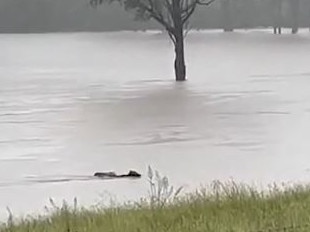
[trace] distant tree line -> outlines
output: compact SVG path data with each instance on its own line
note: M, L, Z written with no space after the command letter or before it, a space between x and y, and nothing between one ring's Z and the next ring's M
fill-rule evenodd
M238 28L274 27L274 33L281 33L281 27L292 28L292 33L297 33L299 27L310 27L310 0L219 0L208 9L208 14L206 14L205 22L212 22L212 24L208 24L207 27L222 28L226 31L231 31Z
M0 32L46 32L69 31L96 31L129 30L160 29L160 27L152 21L145 23L130 20L132 16L118 7L114 4L96 9L90 8L88 0L0 0ZM190 22L192 28L204 29L219 28L229 31L240 28L274 27L276 33L281 33L281 27L287 27L292 28L292 32L296 34L298 27L310 27L310 0L217 0L209 7L197 9Z

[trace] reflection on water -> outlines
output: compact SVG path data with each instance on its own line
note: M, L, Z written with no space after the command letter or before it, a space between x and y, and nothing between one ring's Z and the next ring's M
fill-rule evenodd
M214 179L234 178L239 181L263 184L274 181L303 181L308 179L310 145L307 141L310 135L310 110L309 71L308 67L310 40L305 34L290 38L290 44L276 43L279 38L265 33L243 34L232 34L231 38L215 33L194 33L188 37L187 50L189 81L185 83L173 83L171 44L160 35L127 33L115 34L4 35L0 36L0 43L4 50L0 57L0 217L5 217L4 208L8 206L17 213L41 209L51 196L57 200L78 198L83 205L94 204L102 192L120 199L137 199L147 194L147 182L144 175L141 180L99 180L92 177L93 173L99 171L114 171L124 173L131 169L144 173L148 164L169 177L173 185L183 185L189 190ZM291 55L293 51L298 55L298 60Z

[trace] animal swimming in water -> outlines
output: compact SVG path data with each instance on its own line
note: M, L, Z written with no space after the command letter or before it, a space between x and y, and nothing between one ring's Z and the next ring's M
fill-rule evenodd
M131 170L127 173L129 174L124 174L118 175L114 172L98 172L94 173L95 178L96 177L103 178L124 178L128 177L135 178L140 178L141 176L141 174L133 170Z

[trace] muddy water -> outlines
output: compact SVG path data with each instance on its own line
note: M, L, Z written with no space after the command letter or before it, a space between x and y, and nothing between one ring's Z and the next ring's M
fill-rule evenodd
M309 61L310 37L306 32L296 36L286 35L277 38L268 32L253 31L228 34L216 32L198 32L190 34L187 39L187 51L188 82L179 84L173 82L173 57L171 45L164 34L156 33L132 33L128 32L95 34L0 35L0 218L6 218L8 205L15 215L37 212L48 204L50 196L58 203L65 199L71 202L75 196L81 204L90 205L108 201L111 197L119 201L136 199L147 195L148 186L145 176L148 165L168 176L172 184L189 190L216 179L226 180L232 178L238 181L261 184L285 181L301 182L309 180L310 156L310 76ZM129 169L134 169L145 175L141 180L99 180L92 177L93 173L99 171L114 171L125 174Z

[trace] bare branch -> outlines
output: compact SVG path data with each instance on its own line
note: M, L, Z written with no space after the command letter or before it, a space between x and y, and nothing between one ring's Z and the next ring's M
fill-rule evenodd
M207 2L202 1L204 0L197 0L197 4L200 5L208 6L214 2L215 1L217 0L210 0Z
M182 21L183 24L188 21L189 18L191 17L195 10L197 5L197 2L196 1L189 5L186 9L183 10Z
M173 34L168 31L168 34L170 38L174 44L175 46L176 44L176 40L174 36L174 34Z
M191 17L195 10L198 4L199 5L208 6L214 2L215 1L217 0L210 0L206 2L202 0L195 0L195 1L188 5L187 6L186 8L182 10L182 20L183 24L187 22L190 17Z
M165 4L166 2L167 9L170 14L171 16L172 14L172 4L168 1L170 0L165 0Z
M152 18L165 27L166 30L170 33L174 33L174 30L172 26L169 22L170 21L166 21L163 16L162 13L157 11L154 6L152 0L148 0L150 6L149 7L144 4L140 2L139 5L142 8L148 12L151 18Z
M192 28L189 23L188 20L186 23L185 21L184 28L185 32L184 33L184 37L187 37L188 34Z

